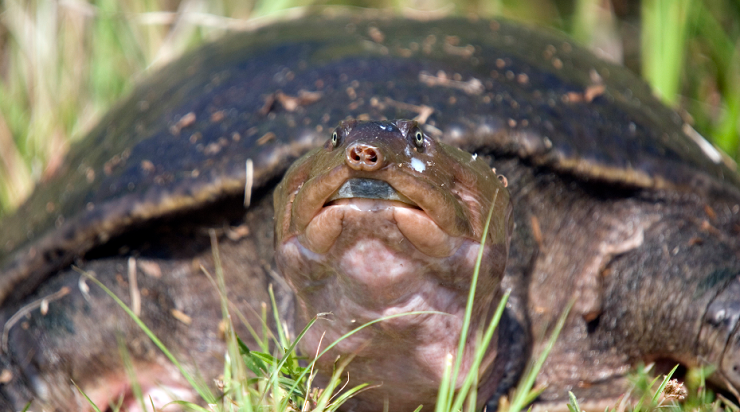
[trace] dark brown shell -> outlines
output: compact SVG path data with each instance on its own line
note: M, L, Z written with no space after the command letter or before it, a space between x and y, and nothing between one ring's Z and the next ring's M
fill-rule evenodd
M29 292L52 272L102 243L152 219L202 207L226 196L244 196L246 160L253 162L253 192L272 184L298 156L326 139L332 128L343 118L417 118L426 123L426 131L466 150L498 156L517 156L542 169L620 186L678 190L710 190L716 187L740 188L740 178L707 148L701 149L702 139L674 112L658 102L644 83L625 69L602 61L563 38L504 21L449 19L429 22L347 16L306 18L272 25L253 32L233 34L188 54L147 79L68 154L64 169L42 185L16 214L0 223L0 251L3 269L0 279L0 301Z

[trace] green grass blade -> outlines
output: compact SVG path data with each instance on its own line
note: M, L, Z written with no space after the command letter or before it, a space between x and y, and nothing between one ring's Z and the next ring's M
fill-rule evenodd
M228 298L219 288L218 283L205 267L204 268L201 264L200 269L206 276L213 286L219 295L219 298L226 302L231 309L237 316L241 320L242 324L246 327L250 334L256 342L260 342L262 338L256 331L249 323L246 318L238 309Z
M568 315L575 301L571 300L566 307L560 317L547 343L545 348L536 361L533 366L524 377L523 381L518 386L508 412L519 412L522 408L533 400L531 393L534 382L546 359L550 352L553 348L556 340L560 333L564 325Z
M688 19L693 5L693 0L645 0L642 4L642 54L643 64L642 73L663 101L670 105L675 106L678 100L681 70L683 66Z
M652 400L653 405L657 404L658 400L663 392L666 386L677 369L678 369L679 365L677 364L664 378L661 384L658 389L654 394Z
M75 387L79 392L87 401L92 407L93 408L95 412L102 412L82 390L74 381L71 381Z
M167 407L171 404L180 405L185 407L189 409L195 410L201 412L212 412L212 410L206 409L196 404L190 402L184 401L172 401L163 406L163 407L159 409L165 412Z
M289 344L282 327L282 322L280 318L272 284L269 284L268 290L270 298L277 331L280 347L281 348L288 348Z
M325 388L318 400L314 411L325 411L330 403L336 389L341 381L344 368L353 360L353 355L340 362L338 366L335 370Z
M318 319L319 315L318 315L312 319L307 324L301 331L296 338L292 343L286 350L286 354L291 353L294 351L297 345L303 337ZM270 377L268 381L268 386L272 385L274 379L277 379L279 371L287 360L287 356L283 356L283 357L276 368L274 373ZM295 385L289 389L288 393L294 393L297 389L298 386L303 379L305 375L306 371L304 370L299 376L296 380ZM264 393L262 397L264 399Z
M174 356L159 339L143 322L124 302L101 282L96 278L92 276L88 273L77 268L74 268L80 273L97 285L107 293L134 321L150 339L165 355L178 369L182 375L189 383L207 403L211 404L216 402L215 398L208 388L204 385L199 384L185 369Z
M130 355L123 337L119 334L117 334L117 338L119 350L125 370L131 386L131 390L140 407L141 407L144 412L146 409L142 391L131 360Z
M573 391L568 391L569 399L569 403L567 406L570 412L581 412L581 410L576 397L572 392Z
M236 397L236 402L248 408L252 405L242 389L242 383L247 380L246 364L241 354L240 342L237 337L228 307L227 292L225 281L225 277L219 251L218 240L214 229L210 229L209 233L211 245L211 249L214 263L222 313L222 319L227 323L226 338L226 343L228 356L225 366L225 376L229 376L230 393Z
M451 402L454 396L454 392L467 340L472 314L472 309L474 304L477 282L485 248L485 240L487 239L491 221L495 207L499 189L497 189L494 194L487 218L481 238L482 242L478 252L477 258L466 305L465 313L458 346L458 352L455 361L455 365L452 371L451 386L447 389L451 392L446 397L447 402ZM449 409L449 404L445 406Z
M451 375L453 362L452 355L448 353L445 363L445 369L444 369L438 393L437 401L435 405L435 412L446 412L450 411L450 404L451 400L448 399L450 395L449 387L452 386L451 381Z
M379 322L405 316L432 314L444 315L451 316L447 313L436 311L413 311L411 312L401 313L385 316L366 323L348 332L330 344L313 360L309 364L301 373L296 380L297 382L302 381L305 376L311 369L318 359L324 355L340 342L367 327ZM301 339L305 334L309 328L317 319L316 316L302 331L291 346L292 349ZM291 391L295 390L291 387ZM293 350L290 348L289 352Z
M363 383L341 393L341 395L334 400L329 406L328 410L333 412L337 410L341 405L349 399L369 386L367 383Z
M461 409L466 395L471 390L475 392L477 385L473 385L477 378L477 372L481 364L492 339L494 332L498 325L506 307L506 303L510 296L511 292L507 291L502 298L493 317L486 330L478 349L473 363L474 367L467 376L460 389L455 401L452 406L451 410L456 411Z

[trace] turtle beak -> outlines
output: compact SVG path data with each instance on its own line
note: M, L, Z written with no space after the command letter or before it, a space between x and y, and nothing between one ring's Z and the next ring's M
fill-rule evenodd
M391 185L384 181L375 179L353 178L348 180L335 192L331 195L327 201L328 204L335 200L351 198L361 198L398 201L409 205L416 208L420 207L401 193L394 189Z

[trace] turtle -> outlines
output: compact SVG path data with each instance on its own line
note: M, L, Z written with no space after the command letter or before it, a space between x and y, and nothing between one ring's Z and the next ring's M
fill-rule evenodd
M224 347L219 294L207 275L223 269L227 296L246 321L261 325L260 313L272 286L280 316L299 325L320 308L309 305L285 251L292 238L303 236L312 214L302 208L300 189L334 170L317 162L317 153L338 153L330 166L362 170L322 201L341 205L353 202L394 205L426 222L415 238L429 243L408 253L451 254L438 239L463 234L470 251L486 249L479 301L495 306L505 293L508 298L479 389L481 406L492 410L514 386L528 363L542 353L545 339L566 307L573 306L537 380L545 389L534 403L537 408L562 408L571 390L586 409L601 409L625 392L629 370L640 362L717 366L711 379L721 387L740 384L740 179L732 164L676 113L656 100L649 87L626 69L601 60L564 37L503 20L452 17L427 21L329 11L230 35L199 48L150 76L105 116L89 135L71 148L62 167L38 188L16 213L0 222L0 317L2 321L0 406L10 409L83 410L90 407L71 382L100 406L122 396L126 406L135 404L118 345L125 346L144 394L157 399L163 388L188 401L195 393L129 316L86 276L96 277L129 305L177 357L210 380L222 371ZM380 398L393 410L407 408L406 398L428 405L434 375L400 359L385 376L363 375L378 387L359 395L347 410L373 410ZM370 177L379 158L395 160L411 176L443 176L411 195L388 179ZM446 223L428 217L427 197L480 205L456 208ZM439 278L427 291L469 291L469 272ZM469 203L470 194L442 186L486 181L483 200ZM422 341L460 335L459 324L441 322L436 336L420 335ZM368 298L366 288L331 298L349 303ZM480 224L485 209L493 210L490 233L483 237ZM402 321L374 325L376 332L405 325ZM388 353L399 349L378 340L369 343ZM479 303L477 316L488 319L493 312ZM299 161L280 184L290 165L312 149L311 155ZM440 354L417 354L433 365ZM376 258L359 254L358 260L372 266ZM254 341L244 329L238 331L248 346ZM292 205L304 221L291 221ZM382 233L386 229L366 227L364 233ZM332 242L317 242L313 254ZM357 319L336 319L345 325Z

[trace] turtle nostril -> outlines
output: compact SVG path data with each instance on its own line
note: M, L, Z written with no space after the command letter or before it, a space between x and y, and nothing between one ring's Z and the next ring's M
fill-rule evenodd
M354 161L358 162L361 161L361 157L359 153L353 148L351 151L350 155Z
M355 144L347 149L346 156L346 163L352 168L356 170L362 170L371 171L381 167L383 161L383 157L378 148L364 144Z

